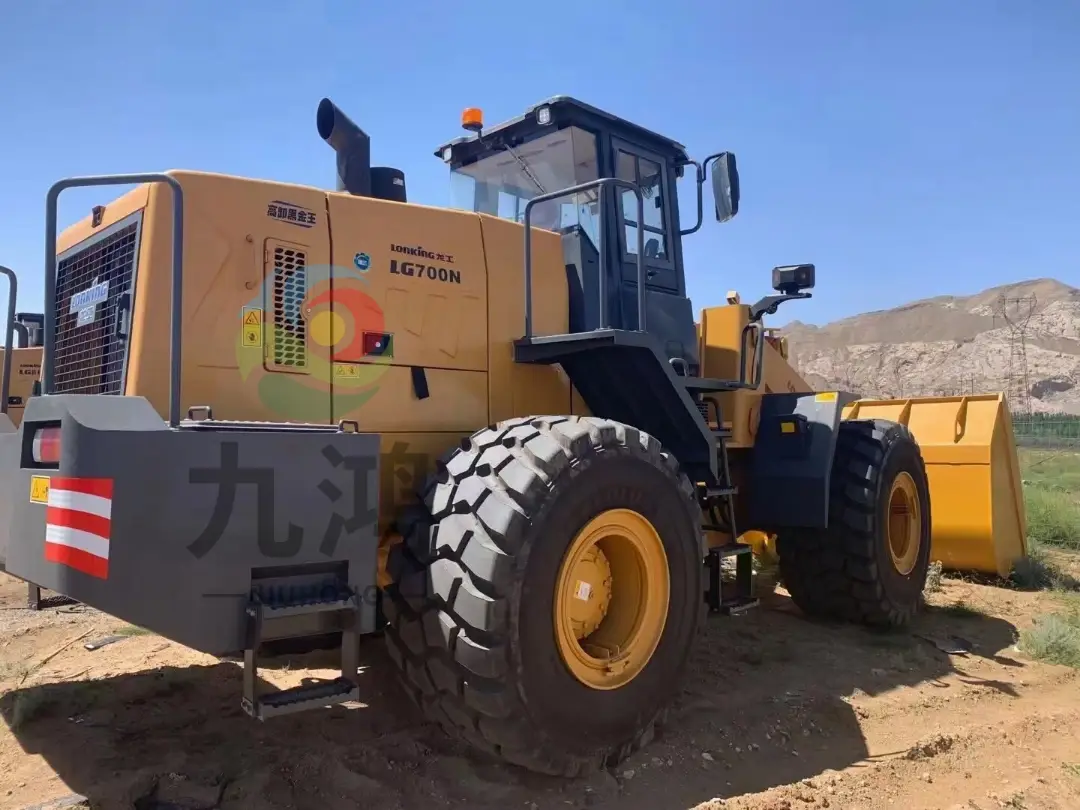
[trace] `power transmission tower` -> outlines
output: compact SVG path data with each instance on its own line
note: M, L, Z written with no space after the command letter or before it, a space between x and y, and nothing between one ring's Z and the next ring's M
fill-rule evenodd
M1030 320L1034 314L1037 300L1034 295L1010 297L1003 294L1000 298L998 309L1002 319L1009 330L1009 355L1007 377L1007 394L1010 410L1015 414L1031 415L1030 388L1026 351L1026 341Z
M911 367L911 361L905 359L895 358L892 365L893 380L895 384L895 396L900 399L904 399L907 380ZM912 393L908 390L908 397Z

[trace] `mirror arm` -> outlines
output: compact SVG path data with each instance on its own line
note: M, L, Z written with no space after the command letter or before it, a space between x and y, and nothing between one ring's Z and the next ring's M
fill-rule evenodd
M752 323L760 322L763 316L767 314L771 315L776 313L779 305L787 301L796 300L804 300L812 297L812 293L802 292L798 292L793 294L785 294L765 296L760 300L750 307L749 320Z
M678 165L685 166L693 165L696 170L696 185L697 215L696 224L690 229L680 231L680 236L685 236L693 234L700 229L703 223L703 187L705 176L705 171L703 165L692 159L689 159L685 162Z
M703 187L707 177L708 164L723 156L726 152L721 152L709 156L700 162L690 159L678 165L683 166L693 165L696 169L696 178L697 218L694 227L687 230L680 231L680 236L691 235L700 229L703 223Z

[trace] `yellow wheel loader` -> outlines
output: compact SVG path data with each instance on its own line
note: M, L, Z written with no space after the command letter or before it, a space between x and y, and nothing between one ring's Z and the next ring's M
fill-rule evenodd
M0 265L0 272L8 281L7 325L3 346L0 350L0 366L2 370L2 381L0 387L0 433L11 432L20 423L26 402L39 384L42 354L42 334L44 314L17 313L17 275L8 267ZM28 582L27 604L30 609L41 609L40 587Z
M408 202L403 171L371 165L370 138L327 99L317 107L316 130L337 153L338 191L190 171L63 179L47 193L43 394L29 399L20 427L0 435L0 546L7 571L209 654L244 654L243 709L257 719L356 700L360 685L359 637L381 631L403 685L430 718L483 752L536 771L571 776L621 759L649 740L676 692L704 613L738 614L753 607L752 549L774 549L791 596L806 613L889 627L905 623L916 611L939 526L947 553L1005 559L1022 553L1022 518L1013 491L1016 455L1001 398L865 403L844 392L812 392L786 360L786 345L762 323L781 303L810 297L816 268L802 263L773 270L774 294L746 306L737 297L694 316L683 273L682 239L702 227L706 184L720 223L739 212L739 175L731 152L694 162L679 143L571 98L556 96L489 130L477 109L464 114L465 135L435 150L450 169L453 206L440 209ZM258 656L275 642L340 637L342 675L328 682L271 692L258 679ZM56 199L67 187L136 185L57 236ZM697 210L680 217L675 181L685 175L697 188Z
M44 314L21 313L16 311L17 276L10 268L0 265L0 274L9 280L9 300L7 316L7 329L3 346L0 350L0 364L3 368L3 389L0 393L0 409L16 426L20 423L26 402L33 393L34 386L40 379L42 351L42 333L44 322Z

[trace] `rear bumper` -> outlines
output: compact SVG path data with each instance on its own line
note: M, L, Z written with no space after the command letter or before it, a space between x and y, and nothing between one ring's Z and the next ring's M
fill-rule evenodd
M54 395L31 398L17 431L0 424L0 562L10 573L211 655L245 649L245 613L253 588L272 591L318 589L330 581L347 585L360 596L360 632L371 632L375 626L379 437L320 426L187 422L172 430L141 396ZM52 469L35 468L31 452L33 432L44 423L61 426L60 463ZM33 478L49 478L47 502L32 498Z

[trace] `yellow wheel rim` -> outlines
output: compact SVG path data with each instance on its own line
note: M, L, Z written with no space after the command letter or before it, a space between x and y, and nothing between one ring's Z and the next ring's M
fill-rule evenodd
M890 552L895 570L905 577L912 572L918 559L922 540L920 507L918 495L914 480L908 473L902 472L894 479L889 498L889 510L887 531Z
M637 512L626 509L611 509L593 518L576 535L567 551L556 582L554 617L557 645L562 658L572 675L581 683L592 688L607 690L624 687L644 669L659 644L666 622L670 593L669 571L666 553L657 531L649 521Z

